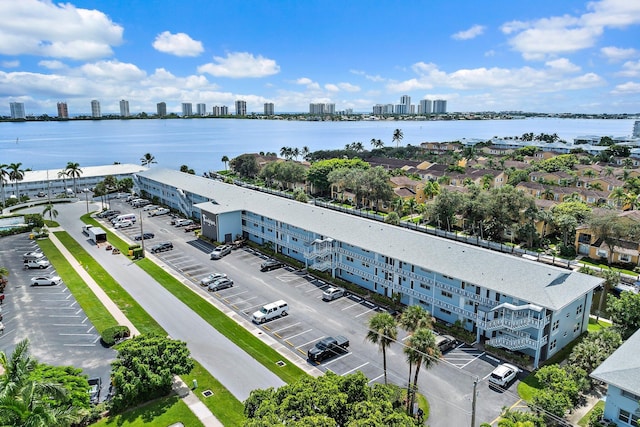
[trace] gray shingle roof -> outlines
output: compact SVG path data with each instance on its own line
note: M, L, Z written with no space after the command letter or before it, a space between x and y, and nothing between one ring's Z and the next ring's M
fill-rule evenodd
M556 267L399 227L279 197L201 177L166 169L152 168L140 175L215 200L215 203L202 203L196 206L214 214L234 211L245 210L274 219L359 247L470 283L481 285L501 293L554 310L558 310L598 286L603 279Z
M607 359L591 373L591 377L632 393L636 395L640 395L640 357L637 356L640 354L640 330L637 331L625 342Z

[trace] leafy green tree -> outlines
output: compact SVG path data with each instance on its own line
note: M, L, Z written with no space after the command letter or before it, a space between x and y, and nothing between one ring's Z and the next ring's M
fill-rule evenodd
M400 223L400 217L397 212L393 211L386 215L386 216L384 220L385 223L393 225L399 225Z
M146 166L150 167L152 164L156 164L158 162L155 160L155 156L154 156L150 153L145 153L141 159L140 158L141 164L142 166Z
M589 374L594 370L622 344L622 337L617 328L605 328L596 332L590 333L579 343L573 348L568 360L569 366L585 372L585 376Z
M395 129L393 133L393 136L392 141L396 143L396 148L398 147L404 136L402 130L400 129Z
M42 383L51 383L61 385L66 391L63 399L57 402L53 402L54 406L82 408L87 409L91 407L89 396L87 392L89 387L86 375L82 374L82 369L76 368L72 366L54 366L42 363L39 363L31 375L31 378Z
M623 338L626 339L632 335L636 331L640 328L640 294L634 294L633 292L625 291L617 299L614 295L609 295L607 301L607 305L610 319L619 330Z
M454 222L455 216L459 211L463 203L463 196L458 192L443 190L434 200L432 204L428 205L425 215L431 224L436 225L440 228L445 227L449 232Z
M568 396L560 392L555 392L547 389L543 389L534 394L532 401L533 405L541 408L545 411L555 416L556 417L563 418L569 409L571 409L573 406Z
M568 398L572 405L576 405L578 403L581 393L587 389L587 375L584 370L570 369L566 369L556 364L541 367L535 374L536 378L544 389L554 392L563 394Z
M15 186L15 193L16 197L20 197L19 188L18 183L24 179L24 173L25 171L21 169L22 163L12 163L8 165L9 175L9 179L14 182Z
M48 214L50 218L50 220L54 220L58 215L58 211L54 208L53 204L49 203L45 207L42 213L43 217L44 216Z
M139 335L125 341L119 345L117 358L112 364L112 381L117 391L112 400L112 407L117 411L166 395L171 392L174 375L188 374L194 368L194 363L184 342L153 335Z
M369 387L367 378L360 372L341 377L329 371L320 377L305 377L294 383L288 384L277 389L253 390L245 403L246 427L264 427L278 425L288 425L300 427L335 427L339 426L358 427L417 426L415 420L396 409L399 397L391 387L379 384Z
M81 176L83 172L81 168L80 167L79 163L73 162L68 162L64 170L67 176L71 177L73 181L74 194L75 193L77 193L76 180Z
M418 329L406 340L406 346L403 350L406 356L408 363L415 365L415 370L413 382L408 389L412 390L408 399L408 410L412 409L416 397L419 374L421 366L424 366L427 370L437 363L441 354L436 342L434 333L428 328L423 327Z
M252 178L256 176L259 172L259 166L256 159L254 155L250 154L243 154L231 160L230 164L233 170L242 177L248 178Z
M193 175L195 175L195 173L194 169L188 167L190 166L186 165L181 165L179 170L181 171L179 172L187 173Z
M320 160L313 163L310 167L307 174L307 180L313 187L313 193L325 195L329 193L331 183L328 178L329 174L334 170L343 168L354 169L366 169L370 168L370 165L361 159L353 159L331 158L333 159Z
M369 319L366 339L374 344L377 344L383 356L383 368L385 385L387 382L387 369L386 350L397 338L398 331L395 319L388 313L377 313Z

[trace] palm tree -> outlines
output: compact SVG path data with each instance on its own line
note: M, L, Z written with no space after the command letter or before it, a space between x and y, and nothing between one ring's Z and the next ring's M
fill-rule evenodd
M62 169L64 170L59 171L57 174L58 179L62 179L63 181L63 186L65 194L67 189L66 186L66 179L68 176L66 170Z
M372 138L370 142L373 148L383 148L384 146L383 140Z
M609 197L615 201L616 203L616 207L620 208L622 206L622 202L625 198L626 193L623 187L617 187L611 192Z
M433 319L430 313L421 306L417 305L413 305L408 307L402 314L399 320L399 325L407 331L411 336L417 329L423 328L432 329ZM409 396L411 392L410 388L411 382L413 364L409 363L409 376L407 390L407 396Z
M71 177L73 179L74 193L77 193L76 183L76 179L79 178L83 171L80 167L79 163L72 162L68 162L66 168L63 170L66 172L67 176Z
M367 332L366 339L374 344L377 344L383 356L383 367L385 386L387 383L387 374L386 349L396 340L398 331L395 319L388 313L378 313L370 318L368 325L369 331Z
M43 216L49 215L50 219L51 220L55 219L58 215L58 211L54 208L53 204L49 203L50 204L47 204L42 213Z
M307 160L308 157L311 152L308 146L303 146L301 150L300 149L300 154L304 160Z
M9 179L15 183L15 188L16 196L20 199L20 195L18 189L18 182L24 179L24 170L20 169L22 163L12 163L8 165L9 173Z
M423 327L418 329L407 339L407 344L404 350L408 364L415 364L415 370L413 384L410 384L411 393L408 397L408 411L412 408L415 401L415 397L417 390L417 383L421 365L427 369L431 368L438 361L441 354L436 343L435 336L431 330Z
M227 170L227 166L229 161L229 159L227 155L224 155L221 159L222 163L223 162L225 166L225 171Z
M78 419L73 408L60 408L52 407L49 402L62 399L66 394L66 390L60 384L45 383L31 379L31 374L37 366L37 360L31 357L29 353L29 342L25 339L17 344L11 356L9 358L4 351L0 351L0 364L4 370L4 374L0 378L0 419L10 425L32 426L43 427L52 425L67 426Z
M142 166L146 166L150 167L151 164L155 164L158 162L154 159L156 158L150 153L145 153L143 157L140 159L141 163Z
M396 142L397 147L398 149L399 145L400 142L403 138L403 133L401 129L395 129L393 135L392 141Z
M9 173L7 169L5 169L9 166L6 164L0 164L0 184L2 195L2 204L3 208L6 200L5 195L5 185L8 181Z

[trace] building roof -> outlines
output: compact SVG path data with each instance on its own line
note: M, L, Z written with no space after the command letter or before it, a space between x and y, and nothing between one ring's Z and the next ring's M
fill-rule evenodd
M141 176L197 194L214 200L196 205L201 210L215 214L244 210L280 221L358 247L409 263L429 271L434 271L467 282L482 285L502 294L555 310L563 307L598 286L603 280L599 278L560 268L411 230L304 203L233 185L168 169L152 168L139 175Z
M133 164L112 164L114 165L91 166L79 166L82 172L78 179L94 177L101 177L111 175L132 175L147 170L147 167ZM27 183L32 182L62 180L57 174L63 170L65 166L60 167L62 168L56 169L29 171L24 172L24 179L20 183ZM72 178L65 177L66 181Z
M638 355L640 352L640 330L637 331L610 356L591 373L591 377L626 391L635 395L640 395L640 359Z

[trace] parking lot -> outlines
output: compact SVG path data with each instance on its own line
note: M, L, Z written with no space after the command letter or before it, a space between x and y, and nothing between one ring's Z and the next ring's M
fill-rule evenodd
M144 232L154 232L155 237L145 242L146 248L160 241L171 241L175 249L153 255L164 263L182 274L186 283L206 298L214 299L250 322L251 315L265 304L281 299L288 302L289 314L260 325L251 325L260 333L267 334L290 349L307 364L307 350L325 336L343 335L350 339L349 352L325 360L316 367L322 371L332 371L342 376L360 370L373 382L384 382L382 358L377 347L366 340L368 319L382 308L351 294L329 302L322 301L322 292L330 285L302 271L287 267L260 273L260 265L268 258L248 247L235 250L220 260L211 260L209 256L213 246L172 225L168 216L148 217L147 213L128 208L122 201L121 212L134 211L144 215ZM504 406L510 406L518 401L515 383L504 394L489 389L486 379L499 361L468 345L460 345L446 353L438 364L420 374L421 391L432 401L433 426L460 424L467 424L470 418L471 398L474 379L478 378L478 420L492 421ZM406 386L408 370L401 344L404 337L400 335L398 344L393 344L387 351L387 375L390 382ZM226 273L235 282L233 287L213 292L209 292L198 284L201 279L214 272ZM116 230L129 238L142 232L137 224L133 227ZM449 423L441 424L435 421L441 417Z
M101 345L100 336L64 283L51 286L31 286L31 277L43 275L56 275L54 266L26 270L23 266L23 254L30 251L38 251L37 243L23 235L1 237L0 264L9 270L8 282L2 307L2 321L5 327L4 333L0 337L0 349L10 355L18 342L26 338L30 341L31 354L40 362L55 365L72 365L83 370L88 377L101 377L103 385L101 396L105 397L109 382L111 361L115 358L116 352Z

